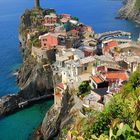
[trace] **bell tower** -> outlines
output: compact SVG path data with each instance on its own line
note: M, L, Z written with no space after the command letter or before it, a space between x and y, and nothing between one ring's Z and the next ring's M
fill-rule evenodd
M40 0L34 0L35 2L35 8L40 8Z

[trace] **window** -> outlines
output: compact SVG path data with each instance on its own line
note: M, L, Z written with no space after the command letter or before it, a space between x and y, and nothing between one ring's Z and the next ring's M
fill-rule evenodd
M84 67L84 70L87 70L87 67Z
M47 39L43 39L43 41L47 41Z
M44 43L44 46L46 46L46 43Z

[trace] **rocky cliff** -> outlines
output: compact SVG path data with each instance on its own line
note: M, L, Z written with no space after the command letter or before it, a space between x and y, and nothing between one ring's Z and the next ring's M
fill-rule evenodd
M53 93L53 73L51 68L50 65L46 65L47 63L49 64L50 63L49 61L44 63L38 63L35 58L31 56L31 47L27 42L27 34L26 32L28 28L29 30L32 26L36 27L38 23L40 22L36 21L32 23L31 21L31 17L32 11L26 10L25 13L21 17L21 21L19 29L19 34L20 46L22 51L23 59L23 63L21 67L18 72L17 81L17 83L20 89L21 89L18 94L16 94L5 96L0 98L0 116L3 115L10 113L14 111L19 108L19 104L23 102L29 101L31 99L36 99L50 94L51 96ZM40 12L39 10L41 16L42 12L43 11Z
M139 25L140 23L140 0L124 0L124 6L120 9L119 14L120 14L120 18L122 18L132 20L138 23Z
M80 117L80 111L79 111L82 107L82 101L74 95L75 92L67 89L63 96L61 104L63 106L59 107L55 106L55 105L51 107L51 108L46 115L43 121L41 129L42 139L46 140L51 139L54 137L56 137L58 139L65 139L67 133L65 133L65 130L71 128L71 127L75 121L77 117Z

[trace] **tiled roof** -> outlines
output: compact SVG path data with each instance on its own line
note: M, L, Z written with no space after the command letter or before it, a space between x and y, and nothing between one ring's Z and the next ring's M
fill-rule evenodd
M95 83L96 82L98 84L103 82L104 81L100 76L96 75L95 75L91 77L92 79L92 81L93 79Z
M67 18L71 18L71 15L69 14L60 14L61 16Z
M74 29L72 30L71 31L71 32L76 33L80 32Z
M64 90L64 84L62 83L60 83L56 86Z
M68 22L69 19L65 18L63 18L62 17L61 22L65 23Z
M61 93L57 92L56 91L55 96L61 97L63 95Z
M123 81L127 81L129 77L128 78L128 74L124 71L118 71L114 72L108 72L103 75L108 79L119 79Z
M105 47L104 46L104 51L107 52L109 52L110 49L114 47L118 46L118 42L116 41L110 41L110 43L109 41Z

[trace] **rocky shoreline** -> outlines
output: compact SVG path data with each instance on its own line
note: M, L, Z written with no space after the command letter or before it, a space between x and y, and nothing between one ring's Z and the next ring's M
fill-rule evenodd
M18 71L17 80L17 85L19 86L20 90L17 94L11 94L0 98L0 116L4 116L14 112L26 106L26 107L41 100L46 100L51 98L52 100L53 96L53 73L51 68L49 67L43 67L43 64L39 64L36 60L36 59L31 56L31 50L27 44L27 39L23 32L19 32L19 38L20 46L23 58L23 63L22 65ZM28 28L31 24L28 20L29 16L27 11L25 11L25 12L21 18L25 17L23 18L25 19L20 21L20 25L19 29L24 23L24 27Z
M0 116L4 116L14 112L26 106L28 106L41 100L43 100L53 98L53 83L51 82L52 80L52 73L51 69L44 70L42 67L34 63L33 65L33 61L35 61L31 58L29 58L25 60L21 68L19 69L17 79L17 83L21 90L16 94L11 94L0 98ZM47 80L43 77L46 75L49 75Z
M32 104L33 103L37 102L40 100L44 100L48 99L53 98L53 87L54 89L53 80L53 72L51 68L52 67L43 67L43 64L37 63L37 62L32 56L28 55L31 54L31 50L28 45L27 47L27 42L26 37L22 34L20 33L19 37L21 50L23 55L23 64L19 70L18 73L17 79L17 83L18 85L21 89L18 94L8 95L0 98L0 116L4 116L14 112L18 110L23 106L24 107ZM58 108L54 106L52 106L46 115L41 126L39 128L33 137L33 140L38 140L43 138L47 140L52 138L57 135L57 137L62 138L63 138L63 134L59 131L66 127L70 127L75 118L78 117L80 112L76 112L82 107L82 104L77 97L71 95L76 93L71 93L71 91L67 90L65 96L63 96L62 103L62 107ZM136 0L130 1L132 0L128 0L126 4L120 11L120 18L131 19L135 21L136 22L140 23L140 14L135 11L133 11L133 10ZM23 14L24 20L24 22L26 27L30 26L31 24L28 19L30 15ZM77 105L77 99L80 104ZM129 6L132 5L131 7ZM130 9L127 8L129 7Z
M124 5L119 11L119 18L122 19L126 19L131 20L135 22L140 25L140 6L139 8L140 4L139 0L124 0Z

